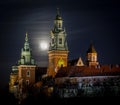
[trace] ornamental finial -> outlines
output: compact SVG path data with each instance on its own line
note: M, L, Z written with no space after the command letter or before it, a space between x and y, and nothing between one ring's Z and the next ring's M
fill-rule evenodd
M28 32L26 32L25 42L26 41L28 41Z
M58 7L57 9L57 15L59 15L60 14L59 9Z

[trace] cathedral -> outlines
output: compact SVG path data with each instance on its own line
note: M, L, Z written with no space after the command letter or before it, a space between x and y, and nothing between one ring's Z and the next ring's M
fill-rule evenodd
M47 94L52 95L54 94L62 98L67 97L89 96L95 96L99 95L101 96L105 94L105 95L110 93L108 92L114 92L111 94L116 95L120 95L120 65L100 65L100 64L97 58L98 57L97 52L94 47L93 43L89 43L91 44L86 52L86 60L87 61L83 62L81 57L77 57L79 58L68 61L68 57L69 51L67 43L67 34L65 29L63 26L63 20L59 12L59 10L57 10L57 12L56 16L54 20L54 26L52 30L50 32L50 43L48 53L48 67L38 67L32 55L32 50L29 43L29 37L28 33L26 33L24 45L22 49L21 50L21 55L19 60L18 61L17 65L12 66L12 70L10 75L9 86L9 92L14 94L15 96L20 98L20 97L24 98L27 97L28 93L28 87L34 87L34 91L35 91L39 92L41 87L44 86L44 88L47 87Z

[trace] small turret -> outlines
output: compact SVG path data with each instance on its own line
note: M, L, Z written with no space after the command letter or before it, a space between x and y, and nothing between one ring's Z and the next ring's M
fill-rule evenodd
M86 62L88 66L95 66L99 64L97 61L97 53L92 43L91 43L89 48L88 48L86 56L87 56L87 61Z

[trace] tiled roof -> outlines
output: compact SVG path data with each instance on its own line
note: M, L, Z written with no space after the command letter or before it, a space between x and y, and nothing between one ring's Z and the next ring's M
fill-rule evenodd
M102 76L105 75L105 76L109 75L107 76L112 75L120 75L120 65L117 67L118 66L104 65L102 66L95 66L97 67L92 66L94 67L90 66L92 67L86 66L73 66L63 67L59 69L61 70L58 70L58 72L55 77L57 78L58 77L76 77L91 76Z
M79 59L80 58L75 58L77 59L70 60L68 61L68 65L71 66L75 66L77 63Z

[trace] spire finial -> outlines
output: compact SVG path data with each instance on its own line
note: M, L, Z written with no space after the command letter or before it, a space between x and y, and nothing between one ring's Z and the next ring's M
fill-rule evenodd
M59 15L60 14L59 9L58 7L57 9L57 15Z
M28 41L28 32L26 32L25 42L26 41Z

